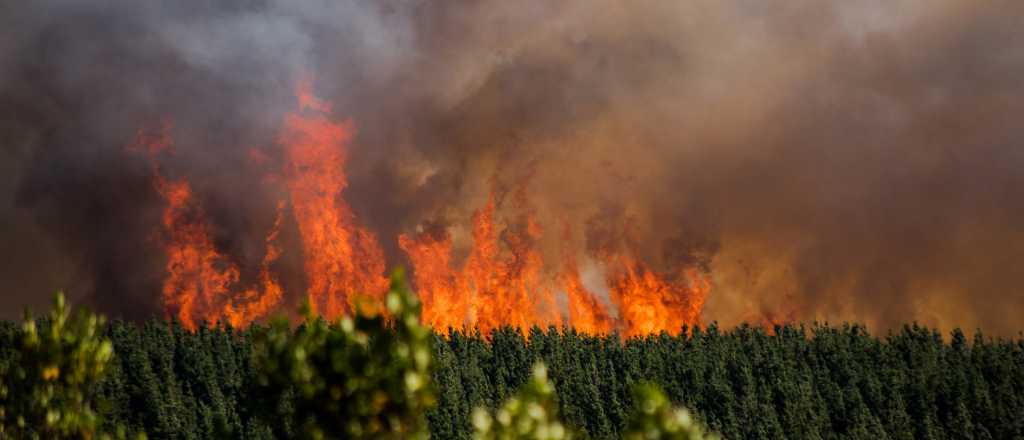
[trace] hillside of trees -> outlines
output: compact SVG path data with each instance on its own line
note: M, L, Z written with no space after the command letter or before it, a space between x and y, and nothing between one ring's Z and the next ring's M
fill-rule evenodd
M644 436L646 425L671 404L692 409L694 422L728 439L792 438L991 439L1024 439L1024 338L996 339L955 331L946 337L930 329L912 325L884 336L871 335L860 325L778 327L772 336L760 328L744 327L724 331L713 325L638 339L587 336L568 329L531 329L527 334L508 328L486 335L453 330L443 335L432 333L410 320L361 318L332 324L312 319L296 330L283 323L239 329L218 326L189 332L174 322L154 321L139 325L116 321L100 327L114 351L100 380L80 384L94 405L99 431L127 435L143 432L152 439L356 438L355 431L369 438L410 438L420 418L433 439L518 438L499 433L504 423L516 426L516 409L533 399L551 421L535 421L534 427L550 434L563 429L581 439L643 438L697 438L684 436ZM9 387L15 366L25 364L25 327L14 323L0 324L0 368ZM315 423L340 419L361 421L332 430L317 428ZM691 416L684 409L669 413L686 422ZM413 415L404 420L386 415L392 410ZM379 434L397 429L408 429L409 436ZM39 321L40 330L52 327L53 316ZM102 356L104 347L95 345L93 356ZM371 414L362 408L384 408Z

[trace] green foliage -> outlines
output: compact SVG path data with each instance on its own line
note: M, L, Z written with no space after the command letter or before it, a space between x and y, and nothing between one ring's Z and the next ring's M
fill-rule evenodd
M571 439L578 436L561 421L554 386L548 378L547 369L543 363L536 363L533 368L532 376L516 393L493 412L481 407L475 408L472 418L476 440L554 440ZM686 409L673 407L661 387L649 382L638 382L632 389L634 408L628 419L621 437L627 440L717 440L718 436L706 434L704 429Z
M474 437L473 408L497 409L531 382L531 366L543 361L553 393L549 401L575 439L621 439L636 423L632 410L643 401L634 391L635 384L649 382L663 388L666 400L655 408L686 407L712 431L730 439L779 438L835 439L844 438L964 438L987 439L1024 438L1024 338L995 339L979 334L969 337L956 330L946 341L937 332L914 324L878 338L858 325L781 327L771 336L758 328L742 327L723 331L715 326L624 340L615 335L600 337L579 334L569 329L531 329L528 338L520 331L506 328L489 335L453 330L444 335L421 333L430 353L429 381L437 390L434 407L418 406L416 432L422 437L424 413L433 438L469 440ZM344 342L340 323L309 324L300 329L255 327L239 330L223 326L188 331L175 323L156 320L140 325L114 321L99 335L111 340L115 351L100 382L84 389L84 398L100 420L94 432L145 431L153 438L266 440L311 436L308 425L317 422L324 437L351 438L334 414L347 410L365 422L375 418L358 407L338 408L322 397L330 385L351 376L333 372L333 358L361 384L349 401L366 400L372 386L387 395L408 393L403 381L387 379L383 372L409 371L411 358L398 358L387 338L405 339L399 318L364 331L367 343ZM19 323L0 322L0 370L6 370L3 383L11 385L14 372L22 367L24 331ZM15 418L5 417L3 438L57 437L37 430L43 426L27 420L20 432ZM324 348L306 350L302 362L278 356L314 344ZM302 364L315 371L306 382L290 379ZM19 391L6 396L5 411L9 402L26 402L31 393ZM49 325L45 319L38 322L37 335L43 344ZM276 333L286 342L272 351L267 338ZM274 370L263 370L259 364L270 357L281 364ZM303 333L322 325L316 338ZM358 319L351 321L351 335L358 333ZM30 380L12 386L30 390ZM385 418L376 417L377 424L389 426ZM378 355L392 361L364 359ZM26 377L40 377L40 367ZM366 380L383 381L362 388ZM377 379L363 379L364 371ZM302 388L314 390L308 398Z
M353 316L331 324L307 314L306 324L294 332L282 319L257 336L255 348L256 363L261 369L258 374L259 394L270 397L278 409L284 400L291 399L293 427L309 438L352 438L399 439L427 437L426 412L434 404L434 392L430 379L432 361L431 332L419 323L419 303L405 286L401 272L395 272L386 299L388 318L359 311Z
M472 420L475 431L475 438L479 440L560 440L573 438L572 433L559 419L554 387L548 379L546 367L541 363L534 365L532 375L528 382L520 388L518 392L493 413L479 406L473 411Z
M113 354L112 343L101 335L104 325L104 318L82 311L71 317L61 293L54 298L54 307L46 319L36 321L28 312L20 331L8 333L7 338L15 348L0 368L0 437L29 438L81 438L108 437L100 434L101 418L96 409L92 392L105 374ZM124 436L124 430L117 430L120 438Z
M647 382L643 382L634 386L633 390L634 410L623 435L625 440L688 440L717 439L717 436L705 434L703 427L698 423L687 409L673 407L664 392L657 385Z

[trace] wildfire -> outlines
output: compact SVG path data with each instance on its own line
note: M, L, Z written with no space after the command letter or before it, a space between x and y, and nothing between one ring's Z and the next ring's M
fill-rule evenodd
M162 216L162 224L165 237L164 246L167 257L166 269L167 273L162 290L162 297L166 310L177 317L186 328L194 329L200 321L225 321L236 326L241 326L266 314L278 306L282 298L282 289L270 272L270 267L280 254L280 249L275 245L284 204L278 205L278 217L272 230L266 239L267 250L261 268L258 286L236 293L240 272L238 266L214 246L208 226L204 221L203 208L194 197L190 184L184 180L169 180L161 174L156 161L157 154L173 152L173 144L166 125L156 136L140 135L136 147L149 153L153 164L156 190L167 203Z
M689 268L678 274L676 279L671 281L657 274L642 264L628 257L623 257L615 262L618 267L608 276L613 300L618 307L622 327L626 336L638 336L664 331L675 332L685 324L690 325L699 323L699 316L710 287L710 281L695 269Z
M267 315L279 305L283 297L283 289L270 274L271 266L280 256L282 252L276 243L283 217L285 202L279 202L275 221L271 230L266 239L266 251L261 267L259 278L259 285L262 286L262 291L255 289L248 289L238 296L245 306L237 307L230 303L226 304L224 313L230 323L234 326L241 326Z
M298 89L299 110L287 116L280 140L286 151L286 165L285 174L292 201L293 209L302 239L306 274L308 281L308 299L314 311L331 318L351 312L356 294L379 301L387 286L383 253L373 233L356 225L354 215L350 207L341 196L348 183L344 170L347 158L346 146L351 139L353 130L351 122L335 123L326 118L330 107L312 95L310 82L302 82Z
M612 316L605 305L582 282L571 242L571 227L565 229L561 272L553 277L544 276L545 263L536 245L542 234L542 229L527 201L525 184L516 191L515 205L521 213L515 221L505 226L499 234L495 219L496 202L493 190L486 204L472 215L473 243L469 257L458 271L451 266L452 241L447 231L428 231L413 237L402 235L398 241L413 265L416 286L424 302L424 321L440 331L452 327L476 327L486 334L492 329L507 325L524 329L533 326L559 325L564 321L557 310L554 291L564 292L568 300L568 324L585 333L605 334L616 330L629 337L662 332L678 332L683 325L697 324L710 286L710 279L694 267L680 268L674 277L659 275L628 253L617 253L605 248L594 256L603 260L610 296L619 316Z
M506 226L503 230L506 246L502 249L494 220L496 205L493 190L485 206L472 216L474 247L460 271L451 267L451 239L447 233L425 232L414 238L404 235L399 237L400 246L406 251L413 266L415 283L423 301L424 321L439 330L474 326L487 333L496 328L506 325L525 329L535 325L544 327L561 323L550 288L543 280L544 262L535 245L542 232L531 213L525 213L517 224ZM524 195L519 198L521 203L526 203Z
M413 279L423 306L421 317L424 323L436 329L458 328L464 325L469 305L468 298L461 294L456 282L456 275L451 266L452 239L448 231L425 231L413 239L406 235L399 236L399 246L405 251L415 267Z
M592 334L605 334L610 332L616 325L606 308L582 282L579 272L575 250L572 245L572 230L566 222L563 240L563 253L562 258L564 262L560 280L568 297L568 309L570 323L579 331Z
M796 310L793 306L793 297L792 293L787 293L784 297L783 302L779 305L777 310L763 310L759 313L755 312L749 313L744 317L743 321L759 325L768 335L776 335L776 327L782 327L796 321Z
M423 304L422 320L440 332L452 328L476 328L486 334L502 325L523 328L569 325L587 334L605 334L616 331L628 337L678 331L684 325L697 324L711 284L707 275L694 267L682 266L663 272L654 271L632 252L625 235L611 230L599 245L590 245L589 261L603 272L607 298L602 298L582 281L571 226L566 222L558 264L546 261L539 247L545 232L528 197L529 179L523 179L507 201L493 186L486 203L469 218L472 241L467 255L460 263L453 259L453 239L446 227L426 227L416 234L401 234L397 240L412 266L413 282ZM190 329L201 321L223 321L238 326L263 318L280 307L286 294L272 271L283 251L277 243L284 217L290 212L299 232L308 300L314 311L332 319L365 304L379 311L387 284L384 255L375 235L360 224L343 194L349 183L345 171L354 130L351 121L335 122L329 118L331 107L313 95L308 80L297 87L297 109L285 116L278 143L283 150L283 184L289 200L278 202L276 219L265 240L265 253L255 286L241 288L239 265L214 244L207 218L188 181L167 179L157 165L157 156L171 153L172 140L166 132L140 141L152 159L156 189L166 203L162 223L167 264L162 293L165 309ZM356 297L370 300L357 304Z

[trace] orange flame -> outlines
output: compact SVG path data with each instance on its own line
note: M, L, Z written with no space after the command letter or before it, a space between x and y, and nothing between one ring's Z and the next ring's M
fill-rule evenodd
M438 330L475 327L486 334L503 325L523 329L568 323L584 333L603 334L618 331L628 337L679 331L683 325L697 324L711 283L708 275L688 265L658 273L639 259L628 244L628 234L604 234L602 246L590 255L604 269L609 296L607 305L583 284L572 239L572 229L566 225L560 266L551 274L540 250L543 229L527 196L526 178L513 193L511 206L505 209L515 214L500 225L496 217L501 199L493 188L484 206L472 214L472 248L460 268L454 264L452 236L445 230L436 228L398 237L398 243L413 265L413 280L423 304L422 321ZM357 294L365 296L375 310L382 310L382 297L387 287L383 252L374 234L358 224L354 211L342 196L349 182L345 170L353 129L351 121L336 122L329 119L330 105L314 96L308 80L297 87L298 109L287 115L278 141L284 149L284 182L301 239L308 298L313 310L331 319L352 312ZM171 138L165 133L141 141L153 160L156 189L167 204L162 219L168 261L163 289L164 308L191 329L199 322L219 320L240 326L268 315L283 302L284 291L271 272L282 251L277 244L287 204L279 201L275 222L265 239L266 250L256 286L239 289L240 267L215 246L202 209L187 181L165 179L156 165L156 155L172 151ZM555 295L566 295L560 304ZM263 162L270 158L256 155Z
M776 335L776 327L782 327L796 321L796 315L797 311L793 305L793 293L786 293L781 304L777 305L778 308L774 310L762 310L759 312L752 312L748 313L744 316L743 321L755 325L759 325L768 335Z
M612 264L619 266L609 272L609 282L612 300L617 305L624 334L628 337L664 332L677 333L682 326L698 324L705 299L710 289L710 280L696 269L688 268L679 273L677 280L669 280L657 274L640 262L623 255Z
M326 118L330 107L313 96L309 82L302 82L298 89L300 109L286 117L284 130L280 139L286 150L286 164L285 175L303 244L305 270L308 281L308 299L314 310L330 318L349 313L354 307L354 294L365 295L379 303L387 286L383 253L374 235L366 229L356 226L353 211L341 196L348 183L344 169L347 158L346 146L351 139L353 130L351 122L335 123Z
M442 331L450 327L476 327L485 334L496 328L506 325L524 329L534 326L558 325L560 321L552 292L543 277L544 262L535 245L542 232L532 213L527 210L516 224L503 229L504 250L500 244L494 218L496 207L495 196L493 191L485 206L472 215L474 245L461 270L451 269L451 237L446 233L421 233L415 239L405 234L399 237L400 246L407 254L414 267L414 280L423 302L424 322ZM519 204L525 207L525 193L520 193Z
M543 278L544 261L536 245L543 231L527 203L524 184L518 190L516 196L517 207L523 212L516 223L504 227L503 234L507 252L502 254L494 226L495 198L493 191L484 209L473 216L474 248L467 263L460 290L471 298L470 309L470 323L476 325L483 333L488 333L493 329L506 325L526 330L534 325L542 327L560 324L561 319L558 315L550 285Z
M564 263L560 278L566 292L568 299L569 322L580 332L592 334L606 334L611 332L615 325L614 321L603 304L584 286L580 276L575 252L572 246L571 229L567 222L565 228L563 250L563 259Z
M606 307L582 282L571 240L571 229L567 224L563 242L562 268L555 277L546 277L544 271L545 263L536 245L543 232L526 198L526 186L522 184L515 194L515 207L520 213L514 222L498 232L495 221L497 206L493 190L484 208L476 211L472 217L473 248L460 271L451 268L452 241L447 232L423 232L414 237L403 235L399 238L400 246L407 254L414 269L414 280L424 304L424 321L436 329L444 330L450 327L475 327L486 334L498 327L506 325L523 329L533 326L559 325L562 321L553 291L564 291L568 301L568 323L583 333L602 334L618 331L629 337L663 332L677 333L682 326L698 324L705 299L710 290L710 279L695 268L684 267L671 274L658 274L627 252L612 252L612 246L598 250L596 257L604 263L611 302L617 308L618 316L613 316Z
M214 247L201 205L195 199L190 185L186 180L171 181L161 175L154 158L162 152L171 152L173 144L166 126L158 136L140 136L136 146L147 150L153 161L156 189L167 204L162 215L162 226L166 236L165 249L168 259L166 266L167 274L163 284L162 293L165 309L177 317L186 328L195 329L199 321L213 322L220 320L239 326L265 315L279 304L282 298L282 288L270 274L270 267L279 256L281 251L275 245L283 204L279 205L278 216L274 229L267 237L267 251L260 269L260 288L251 288L238 295L232 291L241 278L238 266Z
M276 243L283 217L285 204L283 201L278 203L275 221L271 230L266 239L266 251L261 267L259 278L259 282L262 287L262 293L256 289L249 289L239 295L242 300L242 306L235 306L230 303L226 305L224 313L231 326L240 327L269 314L280 304L283 298L283 289L272 276L270 272L271 266L280 256L282 251Z
M468 308L468 298L457 289L455 272L451 269L451 256L452 240L447 231L426 231L413 238L403 234L399 238L399 246L408 256L415 268L413 279L422 303L422 322L436 329L443 331L449 328L460 328L464 325Z

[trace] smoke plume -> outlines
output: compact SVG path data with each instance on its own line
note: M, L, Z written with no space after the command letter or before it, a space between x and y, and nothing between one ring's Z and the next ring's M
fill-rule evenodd
M607 245L628 246L657 268L682 262L709 270L714 282L702 316L730 325L745 320L856 320L880 330L914 320L948 329L957 325L1000 334L1016 334L1024 299L1018 278L1024 254L1024 49L1024 3L1016 1L764 2L741 0L516 2L244 0L211 3L110 1L101 4L56 0L0 5L0 242L2 249L0 310L10 319L26 304L39 308L58 287L105 312L135 320L159 314L164 257L156 245L163 201L154 189L151 163L128 148L141 131L170 121L177 151L161 172L189 179L210 218L216 246L240 261L244 277L255 277L281 188L274 185L281 120L295 107L294 86L307 77L338 120L351 119L354 125L345 195L359 223L376 233L389 265L409 265L396 237L437 227L450 231L458 259L466 258L470 216L496 192L509 195L524 185L543 231L540 247L553 260L563 250L562 224L574 225L571 242L583 252ZM279 264L286 292L302 291L301 258L286 245ZM285 220L283 241L297 243L294 221ZM594 262L581 261L584 282L590 276Z

